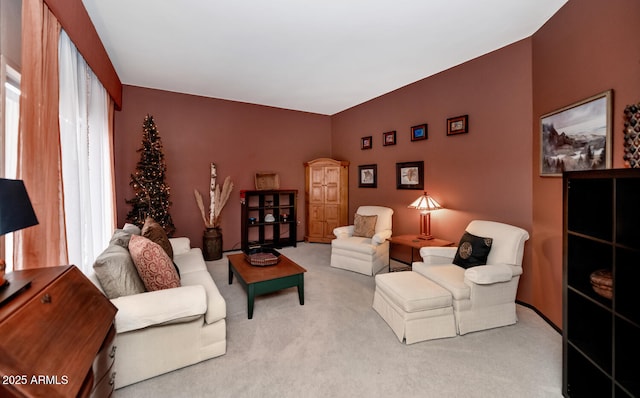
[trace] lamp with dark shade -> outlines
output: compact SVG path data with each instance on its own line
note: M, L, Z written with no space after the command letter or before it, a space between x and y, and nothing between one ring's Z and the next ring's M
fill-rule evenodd
M0 178L0 236L32 226L39 224L23 181ZM0 286L4 285L4 276L6 264L4 260L0 258Z
M441 205L425 192L407 207L420 210L420 234L418 237L419 239L428 240L433 239L430 228L430 213L435 210L442 209Z

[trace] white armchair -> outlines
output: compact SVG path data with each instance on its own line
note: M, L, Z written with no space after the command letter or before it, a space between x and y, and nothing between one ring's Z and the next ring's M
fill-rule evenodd
M354 236L354 232L359 232L354 225L335 228L333 232L336 237L331 243L332 247L331 254L331 266L368 275L374 275L389 264L389 243L387 239L392 236L392 220L393 210L387 207L375 206L361 206L357 209L355 218L359 216L377 216L373 230L371 234L359 234L364 236Z
M522 262L525 242L529 237L528 232L521 228L496 222L475 220L466 227L466 232L481 237L493 239L486 264L465 269L452 263L458 247L426 247L419 249L423 262L413 262L413 270L417 272L451 292L453 299L453 307L458 335L462 335L470 332L514 324L517 320L516 314L515 299L520 275L522 274Z

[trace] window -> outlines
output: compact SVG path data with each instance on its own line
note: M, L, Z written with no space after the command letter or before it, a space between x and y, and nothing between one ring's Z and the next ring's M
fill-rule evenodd
M18 133L20 90L20 74L13 68L7 64L4 58L0 61L1 79L2 85L0 89L0 93L2 97L2 109L0 110L2 123L0 126L0 154L2 154L0 166L0 177L14 179L16 175L18 144ZM0 238L0 258L5 259L7 266L6 272L10 272L13 268L13 234L10 233Z

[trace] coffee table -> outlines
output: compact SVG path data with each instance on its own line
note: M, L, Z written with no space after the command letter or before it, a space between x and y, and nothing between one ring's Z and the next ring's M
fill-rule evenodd
M292 287L297 287L300 305L304 305L304 274L306 270L285 256L280 254L280 261L276 265L260 267L261 266L253 266L247 262L243 253L228 255L229 273L229 284L232 284L234 273L245 290L246 290L248 298L248 318L252 320L253 314L254 302L255 296L261 295L281 290Z

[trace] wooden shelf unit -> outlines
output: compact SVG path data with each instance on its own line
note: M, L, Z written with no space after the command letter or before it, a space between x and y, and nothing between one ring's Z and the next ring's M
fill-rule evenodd
M241 250L247 250L258 247L278 248L297 245L297 190L243 190L241 194ZM275 221L268 221L264 218L269 214L273 215ZM251 223L248 218L255 218L255 222Z
M640 235L637 230L640 225L640 213L638 209L640 194L640 169L610 169L612 170L567 172L563 176L563 334L563 395L570 396L627 397L640 396L640 381L637 362L640 352L640 306L636 294L640 277ZM613 297L609 299L597 294L591 286L590 277L592 272L604 268L611 269L613 277Z

